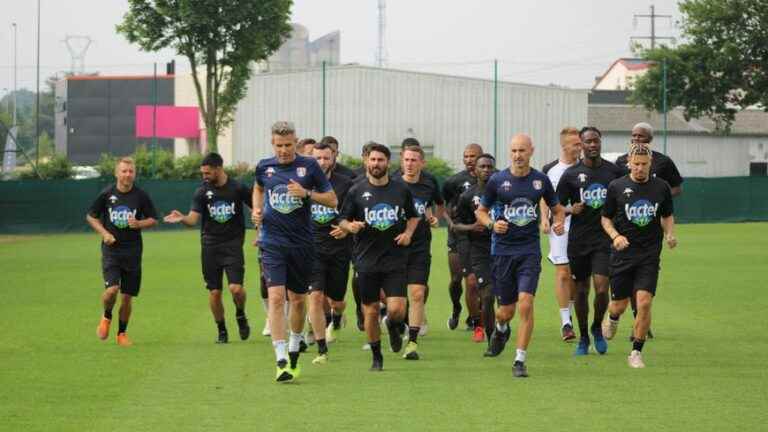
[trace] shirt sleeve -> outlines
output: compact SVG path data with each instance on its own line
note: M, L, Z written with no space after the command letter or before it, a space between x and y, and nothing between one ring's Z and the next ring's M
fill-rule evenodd
M253 189L244 184L240 184L239 196L242 203L250 208L254 207L252 205Z
M481 205L487 209L491 209L495 203L497 199L497 194L496 177L495 175L487 182L485 190L481 199Z
M151 199L147 193L143 192L141 211L144 218L145 219L149 218L158 219L157 212L153 203Z
M328 192L332 190L332 187L326 176L322 171L317 162L313 159L311 159L308 169L310 171L313 188L316 191L322 193Z
M674 210L674 203L672 197L670 186L667 184L663 184L663 199L660 206L659 211L660 216L664 217L668 217L673 214Z
M473 213L471 205L471 200L466 198L465 193L459 196L456 210L457 214L457 221L465 224L469 223L469 213Z
M255 178L255 184L262 188L264 187L264 183L262 177L264 173L264 168L263 166L260 162L256 167L254 176Z
M344 199L340 214L340 219L351 221L353 221L357 213L356 201L352 192L356 193L357 189L353 186L349 190L347 193L347 197Z
M578 199L574 199L573 188L571 187L570 176L566 174L560 180L557 187L556 191L556 195L560 204L564 206L575 203L581 201Z
M204 187L199 187L195 192L192 199L190 210L200 214L202 214L205 207L203 200L204 192Z
M415 203L411 191L404 184L403 186L405 193L405 209L404 207L406 219L416 218L420 216L415 209Z
M627 156L626 154L621 156L616 160L615 164L619 169L622 174L622 175L626 175L630 173L630 171L628 165L628 154Z
M452 177L450 177L444 182L442 190L442 197L443 197L445 201L449 202L449 203L453 201L453 195L454 197L453 190L452 191L453 186Z
M444 200L438 183L436 179L433 179L434 185L432 196L432 201L437 205L443 205L445 201Z
M602 215L608 218L613 218L616 212L617 204L617 198L615 182L612 182L608 187L606 196L606 200L602 211Z
M102 191L97 197L91 205L88 212L89 215L94 218L100 218L102 214L104 214L106 207L106 193Z
M545 201L549 207L554 207L559 203L556 197L554 188L551 182L548 177L543 177L544 187L543 193L543 197Z
M671 187L678 187L683 183L683 179L679 171L674 162L671 158L667 158L668 162L667 167L664 174L664 179L668 182Z

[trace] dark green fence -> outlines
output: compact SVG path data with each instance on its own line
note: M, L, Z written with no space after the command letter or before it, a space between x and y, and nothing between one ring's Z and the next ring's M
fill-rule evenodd
M62 180L58 181L12 181L0 182L0 233L8 234L85 231L89 229L84 219L88 208L95 197L108 183L102 180ZM719 222L768 221L768 177L740 177L736 178L690 178L685 180L683 195L675 200L677 221L682 223ZM162 216L173 209L188 211L193 191L199 185L199 181L177 181L147 180L139 185L149 193ZM160 223L160 229L168 229L173 227Z

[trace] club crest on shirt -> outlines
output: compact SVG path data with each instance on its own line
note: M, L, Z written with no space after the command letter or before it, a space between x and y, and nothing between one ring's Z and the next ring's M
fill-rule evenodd
M474 197L473 195L472 201L475 209L476 209L480 206L481 202L481 200L480 196L476 195Z
M269 178L273 176L275 172L274 168L272 167L268 167L265 172L267 177Z
M536 190L541 190L543 186L543 184L541 180L533 180L532 185L533 183L533 188Z
M209 190L205 194L208 200L211 200L213 197L213 192Z
M501 186L505 191L509 191L511 187L511 183L508 181L504 181Z
M115 195L111 195L108 199L109 199L109 201L113 204L115 204L118 199Z
M587 179L587 175L584 173L580 173L578 176L580 183L586 183Z
M366 200L370 200L371 197L372 199L372 195L371 193L366 191L362 194L362 198Z
M631 196L634 191L630 188L625 188L623 192L623 194L627 197Z
M306 168L304 167L297 167L296 172L297 176L301 178L305 176L306 174Z
M462 189L465 191L469 189L471 187L471 183L467 181L465 181L462 185Z

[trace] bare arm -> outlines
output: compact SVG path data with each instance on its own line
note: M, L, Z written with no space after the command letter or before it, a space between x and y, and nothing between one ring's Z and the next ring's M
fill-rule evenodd
M565 209L562 205L558 203L552 208L553 220L553 224L551 230L557 235L562 235L564 232L564 225L566 213Z
M168 215L164 217L163 221L166 223L181 223L186 226L192 227L198 224L200 216L198 212L191 210L186 216L177 210L172 210Z
M89 215L86 215L86 220L93 230L102 236L102 239L105 244L110 245L114 244L116 241L115 237L108 231L104 227L100 220Z
M540 200L540 208L541 216L540 225L540 229L542 233L549 234L551 229L550 222L550 215L551 211L549 207L542 197Z
M419 217L409 218L406 224L406 228L404 232L395 237L396 243L400 246L407 246L411 243L412 236L416 229L419 223L420 219Z
M336 208L338 204L338 200L334 191L330 190L331 191L325 192L310 191L307 195L311 200L324 206L332 208Z
M671 188L671 195L674 197L681 195L682 191L682 185L678 185L680 186L672 187Z
M264 192L263 187L257 184L253 189L252 200L253 207L252 208L252 221L257 228L260 226L262 219L263 215L264 197Z
M665 234L665 238L670 249L675 248L677 244L677 240L675 236L675 226L674 215L669 216L660 218L660 222L663 230Z
M629 246L629 243L626 237L620 234L615 228L613 223L611 219L601 215L601 224L604 230L612 240L613 246L616 250L622 250Z
M157 220L153 218L147 218L139 220L131 217L130 216L128 222L130 228L139 230L153 227L157 224Z

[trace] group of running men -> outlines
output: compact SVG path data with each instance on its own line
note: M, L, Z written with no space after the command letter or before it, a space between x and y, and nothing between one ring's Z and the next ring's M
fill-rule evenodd
M435 177L425 171L425 155L417 140L408 137L402 144L399 170L390 173L390 148L372 141L363 146L361 168L354 171L337 162L338 141L332 137L298 142L293 124L280 120L271 129L274 156L258 163L252 189L226 175L220 154L206 154L200 166L203 184L195 191L188 214L173 210L162 220L194 227L201 221L201 262L211 310L218 332L217 343L228 343L222 298L224 272L234 301L240 339L247 340L251 330L245 312L244 267L245 207L251 208L251 218L256 230L267 324L263 333L271 336L277 362L276 381L294 381L300 375L299 354L307 348L303 326L308 316L318 352L313 364L328 363L328 348L342 324L350 261L354 267L352 284L359 329L365 332L372 357L371 372L383 370L380 323L387 327L390 349L399 354L407 337L403 358L418 361L418 337L426 333L425 307L431 263L431 231L443 217L448 224L449 290L453 308L447 327L457 329L461 312L462 276L466 287L467 324L476 342L487 341L486 357L501 355L511 334L509 323L517 312L519 316L513 376L527 378L526 357L534 323L533 308L541 270L540 231L550 234L550 260L556 267L556 295L560 308L562 339L567 342L576 338L571 319L571 304L577 315L580 338L575 354L586 355L593 338L596 352L604 354L631 299L636 315L628 364L634 368L644 367L641 351L650 330L650 312L658 278L662 241L675 248L672 195L679 194L682 181L671 159L649 148L653 129L645 123L634 127L629 152L614 163L601 158L601 132L593 127L563 129L560 136L562 152L560 158L539 171L529 166L534 148L529 135L515 134L509 145L510 167L497 171L494 156L483 152L478 143L467 146L463 155L465 170L446 180L441 190ZM149 195L135 185L135 165L130 158L121 158L115 168L116 184L103 189L90 208L86 220L102 236L103 314L97 328L98 338L107 340L118 293L122 294L117 339L119 346L132 345L126 333L133 299L140 290L142 245L141 230L156 225L159 218ZM594 321L588 327L588 296L591 276L595 290Z

